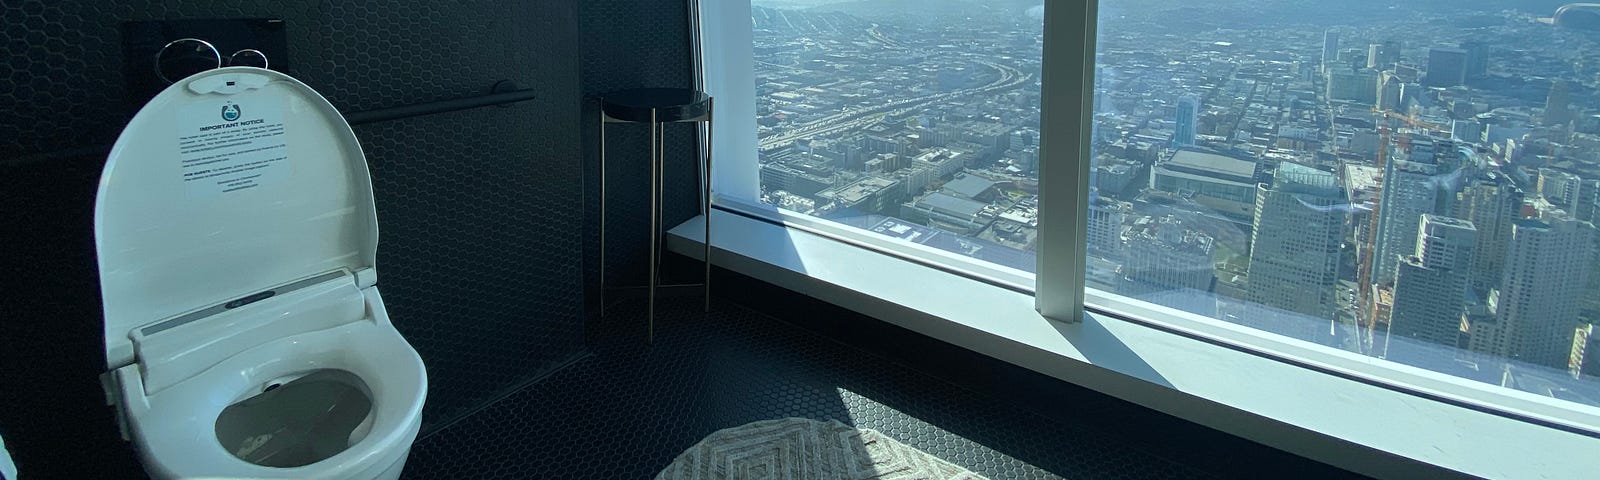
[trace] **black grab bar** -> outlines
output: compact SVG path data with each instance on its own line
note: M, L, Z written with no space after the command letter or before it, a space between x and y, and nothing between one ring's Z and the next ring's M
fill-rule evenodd
M350 113L344 115L346 122L351 125L359 125L497 105L503 105L531 100L536 97L533 89L521 89L487 94L479 96L415 104ZM112 145L93 145L52 152L22 155L8 158L0 158L0 167L10 167L21 166L59 158L74 158L94 156L103 157ZM497 89L503 84L496 84Z
M492 93L479 96L398 106L345 114L345 121L351 125L360 125L469 109L498 105L503 105L531 100L536 97L533 88L499 93Z

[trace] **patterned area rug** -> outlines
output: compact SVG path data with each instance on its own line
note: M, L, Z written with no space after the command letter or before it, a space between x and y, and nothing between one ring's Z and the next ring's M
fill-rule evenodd
M800 417L755 422L715 432L681 454L655 478L659 480L788 479L800 480L821 479L864 479L899 480L924 479L979 480L983 477L869 429L858 429L834 420L824 422Z

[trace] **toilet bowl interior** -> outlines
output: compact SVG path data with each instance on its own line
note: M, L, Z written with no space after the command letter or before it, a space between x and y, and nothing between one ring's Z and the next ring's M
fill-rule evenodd
M276 378L242 393L240 398L224 409L215 421L216 438L223 448L240 459L257 465L286 468L308 465L333 456L362 440L371 430L374 414L372 391L358 376L344 370L322 369Z
M418 355L393 326L376 287L362 290L370 317L331 328L284 337L238 352L195 375L158 392L147 391L139 364L116 369L114 383L121 412L147 471L154 478L372 478L356 472L381 471L401 457L416 437L427 386L425 367ZM219 425L224 410L270 391L296 392L285 387L298 380L308 383L330 380L354 387L368 399L370 412L364 417L340 408L330 423L339 428L317 430L324 443L311 457L327 457L298 467L275 467L271 463L291 464L309 461L301 454L266 459L241 457L265 453L272 445L262 445L249 452L241 452L246 437L262 443L260 435L280 432L268 421L255 426ZM242 407L229 412L243 415L226 421L266 418L246 414ZM330 409L345 402L325 400L311 403ZM347 398L349 390L330 387ZM332 369L337 374L311 375ZM354 418L362 419L353 428L349 426Z

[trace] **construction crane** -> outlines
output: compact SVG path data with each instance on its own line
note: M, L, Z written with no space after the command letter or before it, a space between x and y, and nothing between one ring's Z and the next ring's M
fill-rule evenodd
M1375 275L1374 268L1379 219L1384 206L1380 200L1374 204L1365 227L1367 241L1357 246L1359 262L1357 274L1357 300L1361 307L1360 313L1369 333L1378 327L1377 286L1374 281ZM1391 143L1396 144L1401 151L1409 151L1411 147L1410 134L1402 133L1395 139L1389 118L1399 119L1414 127L1421 122L1393 111L1383 111L1384 119L1378 123L1379 145L1374 166L1381 172L1387 173L1386 165L1392 150ZM1381 200L1383 192L1383 183L1379 182L1376 195Z
M1420 128L1433 131L1439 131L1448 132L1451 126L1434 122L1424 121L1402 113L1391 110L1383 110L1381 111L1374 109L1374 113L1379 113L1388 118L1395 118L1403 121L1413 128Z

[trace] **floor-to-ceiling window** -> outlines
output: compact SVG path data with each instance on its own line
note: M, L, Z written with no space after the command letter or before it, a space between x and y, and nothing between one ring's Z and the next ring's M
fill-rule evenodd
M1091 293L1070 305L1117 314L1118 305L1158 305L1158 317L1249 327L1244 349L1283 343L1351 367L1326 369L1592 436L1600 399L1600 337L1589 340L1600 318L1600 131L1600 37L1589 22L1595 8L1523 5L1494 2L1189 2L1105 0L1082 6L1039 2L729 0L749 10L750 65L739 79L755 87L747 96L755 118L748 145L717 153L747 165L717 179L731 209L761 205L792 221L814 221L847 234L889 238L878 249L935 251L926 258L1022 284L1042 299ZM1094 31L1082 56L1050 50L1048 37L1081 33ZM1091 116L1072 131L1052 130L1083 111L1047 111L1050 105L1092 105ZM1052 220L1068 224L1072 236L1040 236ZM706 71L726 74L730 64L708 51ZM1077 91L1063 91L1073 74L1093 80ZM1080 93L1083 101L1053 104L1052 97ZM1081 255L1081 261L1052 263L1050 255ZM1086 174L1086 190L1070 184Z

